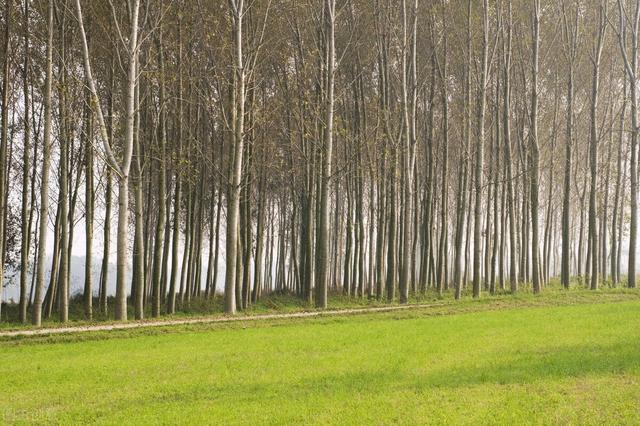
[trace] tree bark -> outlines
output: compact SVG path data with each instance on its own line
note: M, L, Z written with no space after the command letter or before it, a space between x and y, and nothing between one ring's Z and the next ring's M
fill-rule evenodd
M329 277L329 240L330 218L329 211L332 165L333 135L335 60L335 26L336 4L335 0L324 0L324 29L326 37L327 52L326 61L326 78L324 114L324 144L322 156L319 208L317 233L316 268L316 296L315 305L319 308L327 308L327 293Z
M50 152L51 140L52 114L52 83L53 73L52 69L53 57L53 28L54 0L49 0L47 10L47 38L45 74L44 107L44 126L43 155L40 192L40 204L38 238L38 246L36 264L36 277L34 301L32 309L32 323L36 326L41 326L42 308L42 294L44 290L45 266L45 262L48 228L49 200L49 187L51 156Z

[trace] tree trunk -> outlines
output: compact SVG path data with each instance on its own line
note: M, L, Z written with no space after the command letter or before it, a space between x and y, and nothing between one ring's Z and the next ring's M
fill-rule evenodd
M32 323L36 326L41 326L42 308L42 294L44 290L45 266L45 262L48 228L49 200L49 187L51 156L50 152L51 140L52 114L52 84L53 28L54 0L49 0L47 10L47 37L45 83L44 102L44 126L43 155L41 179L40 194L40 204L38 238L38 245L36 265L36 278L35 291L32 316Z
M534 294L540 293L541 287L540 266L539 229L539 161L538 122L538 78L539 44L540 8L539 0L534 0L533 21L533 47L532 76L531 122L530 146L531 154L531 179L530 183L531 199L532 244L532 284Z
M85 144L86 148L85 159L86 176L85 183L85 267L84 298L84 313L85 319L90 320L93 318L93 241L94 219L94 158L92 134L93 134L92 116L90 110L85 107Z
M600 68L600 62L604 37L607 23L606 19L606 7L601 3L598 13L599 24L597 28L597 34L596 45L591 59L593 67L590 113L590 143L589 154L590 178L589 213L589 233L591 252L591 264L590 287L593 291L598 288L599 270L599 242L597 226L597 212L596 199L598 188L597 189L598 145L597 114L599 90Z
M27 0L24 7L24 56L23 83L24 107L23 162L22 187L21 214L21 220L22 224L21 241L20 280L19 318L21 323L27 323L28 293L28 273L29 265L30 233L31 231L29 217L32 206L30 204L31 191L30 184L30 162L31 144L29 109L29 58L30 54L29 49L29 3Z
M484 145L485 133L486 86L488 70L488 49L489 45L488 36L489 29L488 10L488 0L484 0L483 13L483 38L481 67L478 121L478 142L476 150L476 158L474 182L475 186L474 227L473 284L473 296L476 298L480 296L481 286L481 266L482 246L481 242L482 238L482 208L483 176Z
M324 142L321 171L319 208L317 234L316 267L316 296L315 305L319 308L327 308L327 293L329 277L329 238L330 218L329 209L332 166L334 96L335 62L335 27L336 5L335 0L325 0L324 5L325 32L327 49L326 64L327 75L326 79L324 115Z

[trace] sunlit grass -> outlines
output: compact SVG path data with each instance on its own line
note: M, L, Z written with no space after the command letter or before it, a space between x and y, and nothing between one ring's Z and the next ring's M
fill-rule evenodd
M606 290L596 293L576 290L569 292L551 291L536 297L527 294L445 304L441 307L389 313L299 320L248 322L227 326L183 326L150 331L96 333L39 340L24 339L0 342L0 419L7 423L57 423L152 424L156 423L225 424L479 424L490 423L513 424L631 424L640 418L640 297L635 290Z

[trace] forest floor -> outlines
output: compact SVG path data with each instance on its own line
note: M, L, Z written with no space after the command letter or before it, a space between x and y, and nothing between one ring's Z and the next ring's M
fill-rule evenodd
M526 295L433 303L429 307L348 315L260 319L247 316L241 320L55 335L3 337L0 343L0 423L199 424L497 424L634 424L640 417L640 295L637 290L549 292L539 296Z

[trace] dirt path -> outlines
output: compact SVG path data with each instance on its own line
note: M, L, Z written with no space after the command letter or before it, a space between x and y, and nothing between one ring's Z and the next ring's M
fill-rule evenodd
M151 321L140 321L100 325L75 326L33 329L15 330L0 332L0 337L33 336L56 334L62 334L118 330L179 325L235 322L244 321L257 321L278 319L301 318L318 317L381 312L396 311L443 306L443 303L434 303L432 304L416 304L397 306L343 309L275 314L247 315L212 317L206 317Z

